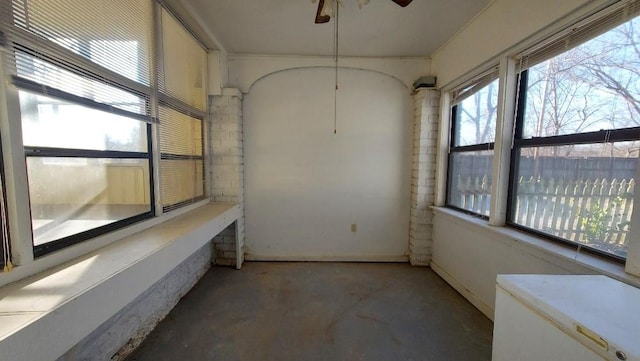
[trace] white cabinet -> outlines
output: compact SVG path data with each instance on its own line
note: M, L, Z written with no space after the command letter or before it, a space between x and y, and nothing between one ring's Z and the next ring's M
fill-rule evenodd
M603 276L504 275L499 275L498 279L494 322L493 361L536 361L545 360L584 361L621 360L640 361L640 290L636 288Z

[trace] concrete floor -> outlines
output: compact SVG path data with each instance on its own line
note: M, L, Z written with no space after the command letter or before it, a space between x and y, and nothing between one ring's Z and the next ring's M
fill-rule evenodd
M241 271L228 268L212 268L158 326L128 360L374 360L491 360L492 323L428 268L416 268L404 264L343 263L251 263L245 263Z

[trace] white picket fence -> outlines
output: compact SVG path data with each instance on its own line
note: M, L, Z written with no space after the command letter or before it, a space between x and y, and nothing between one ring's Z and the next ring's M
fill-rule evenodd
M614 253L623 255L626 248L626 236L629 231L633 204L634 179L611 180L605 179L570 180L547 178L519 178L513 220L517 224L566 239L582 243ZM476 213L488 215L490 199L490 183L486 177L459 179L450 200L453 204Z

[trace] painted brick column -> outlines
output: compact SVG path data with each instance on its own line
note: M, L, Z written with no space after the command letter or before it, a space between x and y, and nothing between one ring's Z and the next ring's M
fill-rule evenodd
M419 89L414 96L415 105L414 122L413 156L412 167L409 254L411 264L415 266L428 266L431 258L432 250L432 223L433 213L429 207L434 205L435 195L435 180L439 117L440 93L437 89Z
M238 89L224 88L221 95L210 97L211 129L210 133L211 155L210 179L212 180L212 187L211 191L214 201L239 203L243 216L214 238L214 264L230 266L238 266L236 248L240 250L240 265L244 259L244 207L244 171L243 148L242 94Z

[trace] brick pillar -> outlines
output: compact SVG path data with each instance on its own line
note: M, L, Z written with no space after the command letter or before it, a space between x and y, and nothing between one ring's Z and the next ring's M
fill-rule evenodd
M211 126L210 136L211 152L211 173L212 187L211 191L214 201L239 203L242 211L242 217L234 224L230 226L214 239L214 264L236 266L236 248L240 250L240 264L244 258L244 172L243 149L242 102L242 93L237 89L225 88L220 96L211 96L210 102Z
M411 193L411 198L409 254L411 264L415 266L428 266L431 258L432 248L432 223L433 213L429 207L434 205L435 194L436 155L437 151L440 93L437 89L419 89L414 96L415 106Z

